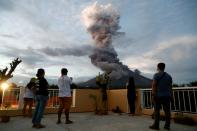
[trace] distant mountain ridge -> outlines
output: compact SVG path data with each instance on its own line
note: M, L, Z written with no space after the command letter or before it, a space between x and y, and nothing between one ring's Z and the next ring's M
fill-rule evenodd
M133 71L130 70L129 69L128 74L127 76L124 76L119 79L114 79L110 81L109 86L110 89L121 89L126 88L126 83L127 83L130 76L134 77L135 84L137 88L151 88L151 82L152 80L139 74L133 72ZM98 88L98 85L96 83L96 78L93 78L85 82L78 83L77 86L80 88Z

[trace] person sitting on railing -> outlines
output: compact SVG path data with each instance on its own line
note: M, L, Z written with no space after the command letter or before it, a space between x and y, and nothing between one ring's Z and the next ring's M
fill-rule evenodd
M32 110L34 95L35 90L36 86L35 88L36 84L36 78L31 78L30 82L29 82L25 88L25 92L23 97L24 99L23 98L24 102L23 111L22 109L23 113L24 118L26 115L28 115L27 116L31 117L32 115ZM29 106L28 111L28 113L26 114L27 108L27 106Z
M72 80L71 78L67 76L68 70L65 68L64 67L61 71L61 76L58 80L59 96L58 94L59 98L59 103L60 103L58 111L58 117L57 124L60 124L61 122L61 116L63 109L65 112L66 119L65 124L69 124L74 123L70 120L69 119L69 113L72 102L71 88Z
M161 105L163 106L163 111L164 109L166 119L164 129L170 130L170 126L171 112L170 105L172 94L172 78L168 73L164 72L165 66L165 64L163 63L159 63L157 66L158 73L154 74L152 86L152 94L154 106L154 118L155 120L153 125L148 128L152 128L151 129L159 130L160 113Z

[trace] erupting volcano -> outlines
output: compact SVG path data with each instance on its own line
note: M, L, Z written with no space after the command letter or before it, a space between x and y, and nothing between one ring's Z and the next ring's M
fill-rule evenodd
M124 35L124 32L117 32L120 28L119 23L120 15L117 10L113 8L111 4L105 5L99 5L97 2L90 6L89 6L82 11L82 16L84 24L87 30L91 35L95 45L92 54L89 56L91 60L92 64L101 69L102 71L110 73L110 76L111 82L110 86L117 87L124 87L128 79L128 77L133 76L135 80L136 85L142 87L150 87L151 83L151 80L147 78L135 73L128 68L127 66L122 64L118 58L117 52L115 50L112 44L114 36L115 37ZM86 82L80 84L80 86L90 87L96 87L95 82L95 78L92 79Z
M111 4L105 5L99 5L95 2L94 4L84 9L82 13L82 17L84 22L85 27L86 27L88 32L92 35L92 37L95 42L95 47L92 54L90 56L92 64L93 64L98 67L103 71L106 72L110 72L110 78L114 79L118 79L124 76L128 75L129 68L121 63L115 50L112 44L113 38L115 36L125 34L117 31L120 29L119 22L120 15L119 15L118 11L113 8Z

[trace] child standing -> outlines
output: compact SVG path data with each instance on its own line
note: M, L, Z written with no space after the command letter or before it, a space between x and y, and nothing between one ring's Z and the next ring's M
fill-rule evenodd
M25 88L24 99L23 114L23 116L27 116L31 117L32 115L32 109L34 98L34 92L36 84L36 78L31 78L30 82L29 82ZM27 111L27 106L29 106L28 110Z

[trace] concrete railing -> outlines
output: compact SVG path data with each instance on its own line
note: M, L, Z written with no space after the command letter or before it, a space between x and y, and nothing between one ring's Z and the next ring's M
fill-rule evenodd
M172 111L177 112L183 112L197 114L197 87L182 87L178 88L173 88L173 101L171 105L171 107ZM91 93L99 97L99 90L85 89L76 89L74 90L73 91L73 107L75 107L75 110L80 112L87 111L93 111L94 109L94 101L88 97ZM118 105L124 112L128 112L127 97L127 93L126 89L121 89L119 90L111 90L108 92L109 102L109 106L108 104L110 110L114 109ZM22 88L16 88L10 89L5 92L4 100L3 104L7 104L6 103L11 105L11 109L21 109L23 106L23 99L24 87L20 87ZM153 107L152 101L151 98L151 89L140 89L138 96L139 97L140 97L137 102L139 104L137 104L139 108L148 109L152 109ZM59 104L58 97L58 89L49 89L49 98L47 107L50 108L57 108ZM119 98L118 100L116 99Z
M173 88L173 100L171 104L171 110L175 112L179 112L192 113L197 114L197 87L181 87L177 88ZM141 91L141 102L142 108L147 109L152 109L153 107L151 95L151 89L140 89Z
M3 94L1 97L0 95L1 99L0 97L1 101L2 105L1 104L1 109L3 109L7 107L9 108L10 107L12 109L17 109L19 104L20 90L19 88L13 88L6 90L3 97Z
M2 106L2 108L6 108L4 107L7 106L11 109L21 109L23 106L23 98L24 90L25 88L23 87L19 87L21 88L12 88L5 91L5 93L2 103L3 101ZM59 106L58 93L58 89L50 89L48 90L49 92L49 97L47 105L48 108L57 108ZM72 106L76 105L75 104L75 98L73 95L73 103L72 101L73 105ZM75 96L75 90L74 88L73 93Z

